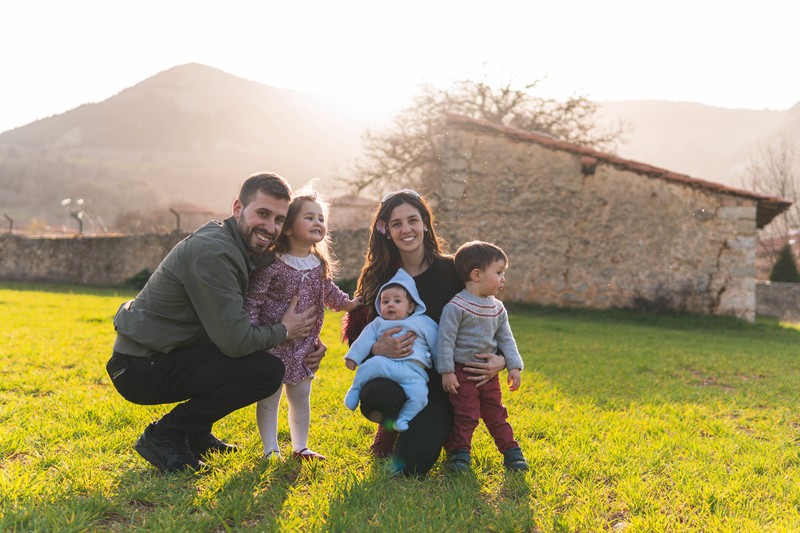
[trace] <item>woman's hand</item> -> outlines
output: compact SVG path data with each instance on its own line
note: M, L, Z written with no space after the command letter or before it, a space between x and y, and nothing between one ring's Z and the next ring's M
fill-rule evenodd
M319 369L321 361L324 357L326 353L327 348L322 341L318 339L316 343L316 349L305 356L304 362L309 368L312 372L316 372Z
M466 363L464 367L465 372L472 374L467 379L475 383L476 387L480 387L498 374L505 368L505 358L501 356L493 354L476 354L475 357L484 360L484 362L474 362Z
M402 358L411 355L413 352L412 346L416 336L412 331L398 337L393 337L394 334L398 333L402 330L401 326L387 329L376 342L372 346L371 352L376 355L380 355L392 358Z

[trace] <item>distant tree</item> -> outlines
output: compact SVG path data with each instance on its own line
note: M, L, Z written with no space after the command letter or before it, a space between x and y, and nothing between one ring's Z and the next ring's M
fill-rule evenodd
M540 81L516 87L510 81L496 88L485 81L463 80L446 89L439 89L429 85L422 86L412 105L398 114L391 125L382 130L368 130L364 137L365 157L356 163L353 177L344 179L355 192L367 190L378 194L390 187L420 187L428 176L441 176L441 144L445 129L445 113L453 113L530 131L544 133L556 138L607 151L613 151L625 132L625 127L620 125L607 131L600 128L597 123L598 104L583 96L575 96L563 101L539 97L533 93Z
M787 243L781 248L776 261L770 274L770 281L779 282L800 282L800 272L797 267L791 245Z
M747 168L747 177L743 181L744 187L762 194L779 197L794 202L785 212L778 216L765 228L759 232L760 249L765 251L771 263L777 261L778 249L773 242L788 242L800 228L800 163L796 147L789 137L783 136L775 143L760 146L750 161Z
M751 158L747 170L749 175L744 181L745 186L755 192L771 196L775 196L792 201L793 205L785 212L777 217L770 224L765 233L766 236L780 236L787 242L791 231L800 229L800 162L796 145L787 137L782 137L779 141L773 144L760 146L755 156Z

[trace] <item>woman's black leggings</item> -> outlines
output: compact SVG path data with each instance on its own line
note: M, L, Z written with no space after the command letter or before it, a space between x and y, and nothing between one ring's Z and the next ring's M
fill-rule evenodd
M428 390L428 405L410 422L408 431L400 433L394 449L393 460L401 472L407 475L425 475L438 460L442 447L452 428L453 416L452 408L448 396L441 386L441 377L436 371L428 370L429 377ZM369 382L362 387L360 399L362 413L369 419L376 422L395 419L407 396L396 382L382 378L378 378Z

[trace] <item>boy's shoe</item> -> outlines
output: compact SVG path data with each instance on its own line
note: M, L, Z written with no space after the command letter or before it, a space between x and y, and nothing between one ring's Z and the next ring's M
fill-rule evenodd
M206 465L197 459L189 448L186 436L178 440L173 440L167 437L156 434L155 423L150 423L135 443L135 449L144 459L163 472L175 472L184 471L187 469L198 470Z
M370 447L370 453L375 457L381 459L391 457L395 443L399 435L399 432L385 428L384 426L379 424L373 442Z
M470 453L465 449L457 449L459 450L454 450L448 453L449 468L453 471L458 472L466 472L470 470L471 458Z
M294 451L291 458L298 460L317 460L322 461L327 460L325 456L313 451L308 448L304 448L298 451Z
M504 465L507 470L514 471L528 471L528 464L524 457L524 456L520 447L515 447L507 450L503 453L504 457Z
M226 443L222 441L210 433L204 433L192 435L188 437L188 443L189 447L196 459L200 460L205 455L209 453L230 453L239 451L237 447Z

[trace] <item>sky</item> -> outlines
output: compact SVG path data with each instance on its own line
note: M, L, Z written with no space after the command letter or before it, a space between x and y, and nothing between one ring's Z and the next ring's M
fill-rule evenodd
M539 80L538 95L560 98L581 94L597 101L639 99L690 101L719 107L784 110L800 102L800 72L797 67L799 5L795 0L673 0L669 2L650 0L491 0L319 1L291 0L271 1L140 0L136 2L111 0L11 0L0 3L0 132L92 102L99 102L167 68L188 63L202 63L259 83L328 96L368 113L386 117L406 106L422 82L444 87L457 80L486 78L490 81L524 83Z

